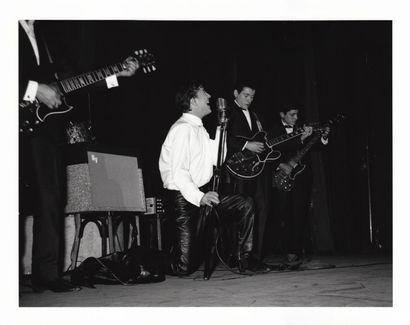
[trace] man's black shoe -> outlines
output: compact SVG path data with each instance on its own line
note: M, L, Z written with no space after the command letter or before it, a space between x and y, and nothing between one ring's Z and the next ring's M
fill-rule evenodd
M42 292L46 290L50 290L54 292L70 292L77 291L81 290L81 288L75 285L71 284L71 283L60 278L59 278L52 281L44 282L34 282L32 283L33 291L37 293L38 293Z

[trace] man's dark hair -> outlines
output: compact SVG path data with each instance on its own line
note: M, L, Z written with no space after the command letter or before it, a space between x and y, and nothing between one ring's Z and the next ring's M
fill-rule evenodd
M256 90L256 84L254 82L250 81L245 81L241 80L237 82L236 82L234 86L234 90L237 90L239 94L245 87L252 89L252 90Z
M281 113L281 112L285 114L291 110L296 110L300 111L300 106L293 103L284 103L286 104L282 104L279 109L279 113Z
M183 113L191 111L190 106L190 100L196 96L200 88L204 88L203 83L199 82L191 82L191 83L184 85L180 86L175 98L177 108L181 110Z

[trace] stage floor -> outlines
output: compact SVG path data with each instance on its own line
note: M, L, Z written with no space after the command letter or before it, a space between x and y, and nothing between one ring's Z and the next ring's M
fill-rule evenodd
M234 274L219 264L209 282L203 280L201 270L188 277L182 278L168 276L163 283L139 284L133 286L113 285L96 285L96 289L84 288L79 292L61 293L55 293L48 291L41 293L33 293L28 285L20 283L19 302L20 307L129 307L133 306L158 307L175 307L179 306L192 307L196 306L219 307L319 307L323 306L332 307L375 307L392 306L392 257L364 255L354 255L350 256L327 256L313 257L305 265L314 269L294 271L274 271L249 275ZM327 264L333 264L335 268L316 269ZM276 263L278 258L272 257L266 260L272 263Z

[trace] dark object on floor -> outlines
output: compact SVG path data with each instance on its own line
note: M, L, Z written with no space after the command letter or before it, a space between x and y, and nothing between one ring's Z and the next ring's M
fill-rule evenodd
M60 278L59 278L52 281L44 282L33 281L32 284L33 291L37 293L40 293L46 290L50 290L54 292L69 292L78 291L82 289L78 286L62 279Z
M130 285L142 283L148 283L161 282L165 280L165 275L163 271L164 265L168 259L165 253L153 249L138 247L134 247L125 252L118 252L98 258L90 257L83 261L80 266L73 271L71 275L71 282L76 285L84 286L94 288L94 284L117 284Z
M301 264L298 268L298 270L312 270L327 269L333 268L337 267L333 264L326 263L318 261L312 260L311 261L305 262Z

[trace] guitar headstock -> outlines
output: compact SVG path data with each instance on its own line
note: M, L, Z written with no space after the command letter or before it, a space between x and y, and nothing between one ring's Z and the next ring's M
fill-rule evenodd
M151 53L146 49L141 49L134 51L134 52L132 56L136 59L137 59L140 67L145 74L150 73L156 71L157 69L155 65L155 58L153 54Z
M334 118L330 119L329 120L327 124L330 125L331 125L335 124L340 123L347 118L343 115L344 114L338 113Z
M310 123L308 125L313 127L313 131L322 133L326 131L330 127L342 122L346 119L345 115L338 113L336 116L330 119L325 123L323 124L318 123L320 122Z

